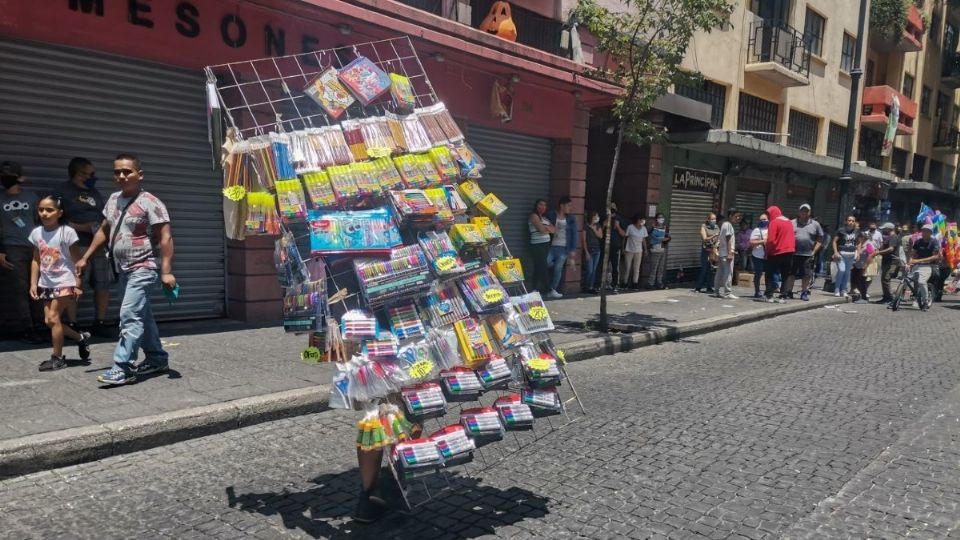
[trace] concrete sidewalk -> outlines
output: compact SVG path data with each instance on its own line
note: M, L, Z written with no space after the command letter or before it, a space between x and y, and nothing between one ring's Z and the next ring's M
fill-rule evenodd
M310 365L297 360L307 338L285 334L279 327L256 328L230 320L161 324L161 333L171 357L171 372L121 387L101 387L95 380L96 374L110 367L113 342L95 343L90 363L72 362L68 369L40 374L36 366L49 355L49 348L27 348L0 342L0 363L5 367L0 376L0 478L87 461L214 433L280 417L324 410L334 367L330 364ZM834 304L839 299L816 292L810 302L791 301L786 304L765 304L746 298L751 291L737 288L738 300L722 300L682 289L610 295L608 303L611 322L624 331L605 335L595 332L599 297L572 297L547 303L557 327L553 340L567 353L567 360L581 360L755 321L764 318ZM76 348L67 348L68 357L76 357Z

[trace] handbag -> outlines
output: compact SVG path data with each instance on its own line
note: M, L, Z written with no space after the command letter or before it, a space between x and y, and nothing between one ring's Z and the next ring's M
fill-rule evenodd
M105 255L109 263L114 279L117 280L120 273L116 265L115 257L113 252L115 243L121 226L129 208L136 202L139 197L141 192L138 192L132 200L123 208L115 226L111 232L111 237L109 241Z

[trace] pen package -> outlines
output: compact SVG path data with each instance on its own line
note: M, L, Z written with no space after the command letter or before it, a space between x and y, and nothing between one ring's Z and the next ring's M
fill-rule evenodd
M387 313L391 329L396 336L401 340L425 336L426 331L425 328L414 303L412 302L408 302L387 308Z
M467 433L474 441L477 447L501 440L504 435L504 428L498 412L496 408L491 407L487 408L478 408L464 409L460 415L460 422L464 427Z
M459 424L452 424L441 429L428 436L436 445L438 450L443 457L445 467L460 465L470 462L473 458L473 452L476 448L475 441L468 436L465 428Z
M509 302L509 295L497 279L487 267L458 280L461 290L471 307L479 314L502 310L502 305Z
M483 391L483 386L475 372L465 367L456 367L451 369L447 369L440 372L440 379L442 388L445 396L448 402L461 401L476 401Z
M511 394L502 396L495 401L494 405L506 430L528 430L533 428L534 420L534 415L529 405L522 402L522 398L520 394Z
M510 306L516 315L516 321L520 332L524 334L530 334L555 330L548 310L539 292L535 291L518 297L510 297Z
M476 373L482 384L485 390L501 389L506 387L509 382L513 379L513 373L507 361L502 357L498 355L493 355L489 361L481 368L477 369Z
M560 384L562 379L562 375L559 369L557 360L550 354L543 352L537 353L535 347L526 347L522 350L521 359L521 367L526 380L531 387L538 388L555 386Z
M455 282L446 284L435 284L433 289L421 301L423 312L427 314L431 325L436 328L453 323L469 316L469 309L459 293Z
M495 352L485 325L479 319L468 318L456 322L454 326L463 360L465 366L472 369L479 367L491 357Z
M556 415L562 413L562 404L558 393L554 387L537 389L531 388L526 388L521 391L521 396L522 402L530 407L535 417L540 417Z
M416 421L444 416L446 414L447 404L442 390L439 384L432 382L401 388L401 399L408 417Z

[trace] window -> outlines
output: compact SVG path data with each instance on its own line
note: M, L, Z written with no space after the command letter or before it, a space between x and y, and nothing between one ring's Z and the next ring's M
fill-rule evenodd
M926 157L919 154L915 154L914 156L912 169L911 174L911 180L916 181L923 181L924 175L926 164Z
M724 117L726 97L726 87L708 80L704 80L702 84L682 85L678 83L674 93L712 106L711 121L711 127L718 129L722 127Z
M738 124L736 129L743 131L771 133L767 135L753 133L747 134L759 139L776 142L777 138L773 134L777 132L777 123L779 111L779 104L741 92L739 99Z
M891 173L901 178L906 178L906 170L909 152L899 148L894 148L891 163Z
M950 97L946 94L940 92L938 96L937 104L936 109L936 117L941 118L948 112Z
M912 75L905 73L902 88L902 93L908 98L912 100L914 95L914 91L915 79Z
M929 33L929 40L934 43L938 42L940 36L941 18L939 9L934 9L932 13L930 26Z
M859 154L859 160L866 162L867 166L877 169L882 169L883 159L881 155L883 136L882 132L869 129L861 129L860 135Z
M927 181L932 183L935 185L941 185L944 169L944 165L942 162L935 160L931 160L930 164L928 180Z
M796 110L791 110L789 118L789 136L787 141L788 146L805 150L815 154L818 140L818 119L815 117Z
M853 68L856 44L856 38L847 33L844 33L841 53L840 66L842 72L849 73Z
M808 48L812 55L821 56L826 19L811 9L807 8L806 13L804 35Z
M847 134L847 128L831 122L829 128L827 155L833 157L841 159L843 158Z
M920 112L925 115L929 116L930 112L931 89L924 85L922 88L920 108Z

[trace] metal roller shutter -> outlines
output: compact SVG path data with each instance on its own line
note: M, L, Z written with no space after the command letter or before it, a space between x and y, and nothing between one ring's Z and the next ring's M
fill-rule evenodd
M158 293L153 304L157 317L164 320L223 316L225 303L223 222L219 175L212 170L207 134L204 80L201 73L92 51L0 39L0 64L4 65L0 85L4 105L0 111L0 150L3 158L22 162L28 179L27 188L44 192L65 181L68 161L75 156L87 157L97 166L101 192L113 192L112 159L118 152L132 152L141 158L145 173L144 187L164 201L170 212L176 247L174 269L184 295L171 305ZM81 319L88 320L92 317L91 301L82 301ZM119 298L114 293L110 310L113 317L119 312Z
M550 182L552 150L552 141L548 139L515 134L486 128L471 126L466 134L468 142L485 162L486 166L479 184L485 192L494 192L509 208L498 221L512 255L521 258L525 269L530 270L527 218L533 208L535 200L539 198L550 199ZM550 200L551 207L556 201Z
M760 214L765 212L767 207L767 193L737 192L735 198L735 206L743 215L743 221L754 227Z
M702 245L699 229L706 219L707 214L714 211L714 196L708 193L678 190L673 190L671 198L670 232L671 238L667 263L667 269L691 268L700 266L700 252Z

